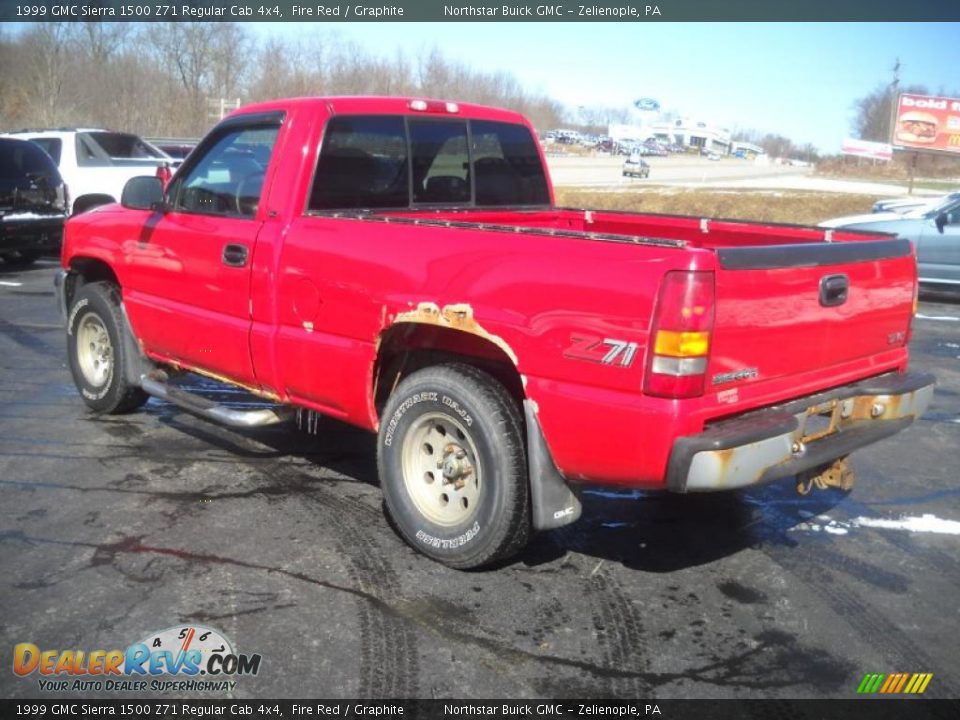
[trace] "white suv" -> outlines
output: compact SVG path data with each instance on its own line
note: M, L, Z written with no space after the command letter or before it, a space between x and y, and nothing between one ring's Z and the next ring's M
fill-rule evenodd
M55 161L67 187L70 199L69 211L73 213L83 212L96 206L119 201L124 184L132 177L155 174L160 165L174 166L178 163L164 152L134 134L94 128L62 128L45 130L23 130L5 134L4 136L29 140L41 146Z

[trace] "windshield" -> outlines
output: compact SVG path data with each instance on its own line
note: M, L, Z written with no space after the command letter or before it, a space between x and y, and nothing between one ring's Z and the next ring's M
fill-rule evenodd
M921 208L921 213L923 217L934 218L941 213L948 213L960 208L960 192L954 192L946 196L939 202L931 207Z

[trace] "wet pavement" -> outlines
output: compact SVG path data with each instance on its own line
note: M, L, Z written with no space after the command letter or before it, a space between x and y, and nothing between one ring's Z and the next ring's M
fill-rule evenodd
M928 414L909 431L854 455L858 481L851 495L832 490L799 497L788 480L744 493L690 497L599 491L586 493L584 518L575 525L538 536L520 558L494 571L465 573L446 569L413 552L398 539L384 516L376 478L373 436L323 419L314 438L289 426L240 432L215 426L154 399L138 414L98 418L87 414L66 368L64 333L53 303L53 261L42 261L27 272L0 271L0 656L2 697L60 697L39 690L37 673L19 679L10 670L14 644L30 642L43 649L121 649L163 628L196 625L219 629L240 653L263 655L259 675L239 678L229 697L539 698L588 697L853 697L865 672L933 672L926 696L960 696L960 480L960 299L926 295L915 323L913 367L937 374L939 388ZM245 398L203 381L196 390L242 403Z

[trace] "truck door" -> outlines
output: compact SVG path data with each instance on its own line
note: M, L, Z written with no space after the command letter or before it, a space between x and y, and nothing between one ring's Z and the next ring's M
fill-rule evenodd
M255 241L264 222L257 206L283 115L272 114L239 116L222 124L207 136L172 182L167 195L168 211L151 215L146 221L136 242L128 243L129 278L124 289L124 299L137 319L138 332L148 351L195 369L204 370L247 385L255 385L249 342L251 319L250 297L251 265Z

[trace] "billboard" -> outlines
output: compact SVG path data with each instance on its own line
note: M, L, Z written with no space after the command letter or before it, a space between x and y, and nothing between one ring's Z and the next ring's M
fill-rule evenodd
M898 101L892 143L898 149L937 151L960 154L960 98L954 98L908 94L901 94Z
M880 160L889 161L892 157L892 145L885 143L881 143L849 138L843 141L842 152L844 154Z

